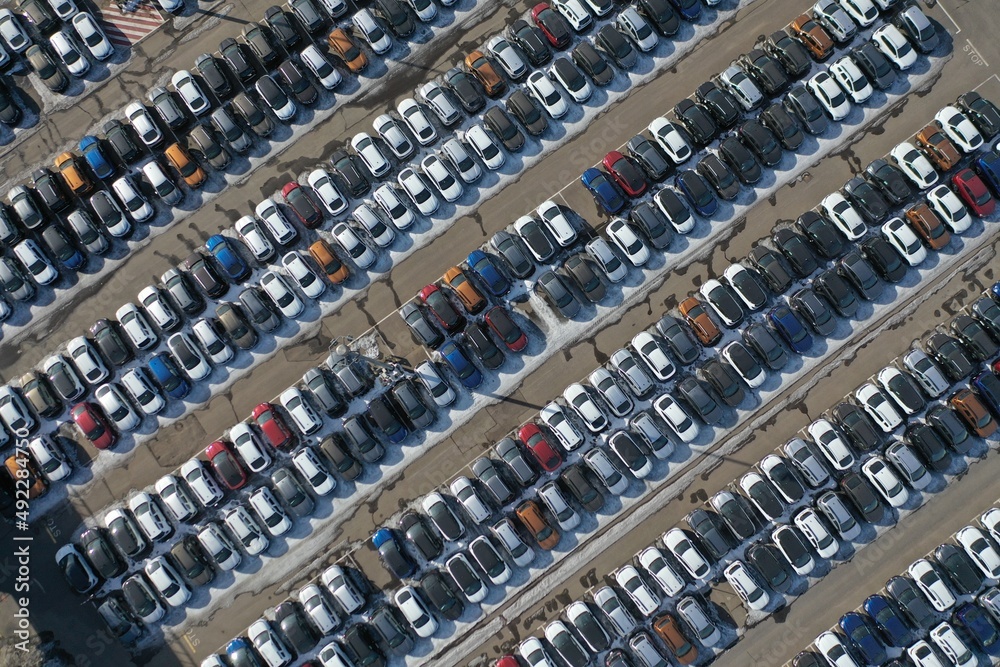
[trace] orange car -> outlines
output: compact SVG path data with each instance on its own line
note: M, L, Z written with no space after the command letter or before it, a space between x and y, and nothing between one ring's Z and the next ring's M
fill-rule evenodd
M488 96L492 97L496 97L504 93L508 84L501 78L491 63L481 51L474 51L467 55L464 62L466 67L469 71L479 82L485 90Z
M905 216L910 225L929 247L935 250L939 250L945 247L950 241L950 233L933 210L925 203L920 203L906 211Z
M368 63L367 57L353 40L347 32L340 28L335 28L328 36L328 44L331 51L337 54L345 63L351 72L357 73L365 69Z
M515 512L521 522L543 550L552 550L560 540L560 535L546 520L542 514L539 506L535 501L527 500L519 505Z
M944 135L939 124L935 121L918 132L915 138L916 144L935 165L940 170L947 171L957 164L961 156L952 142Z
M973 431L980 437L985 438L990 436L997 430L997 424L978 397L970 389L961 389L950 397L948 403L960 416L965 422L969 429Z
M721 337L721 331L711 319L703 305L694 297L689 297L679 304L679 310L702 344L708 346L714 345Z
M471 314L477 313L483 310L487 304L487 301L460 267L452 267L443 276L444 281L456 294L466 310Z
M326 241L320 239L315 242L309 247L309 251L312 257L333 283L339 284L345 281L350 275L348 268L337 257L332 249Z
M54 166L59 172L66 186L74 195L83 196L89 193L93 189L94 185L84 169L75 155L69 152L65 152L57 157L54 162Z
M828 32L812 19L809 15L803 14L794 19L787 27L793 37L803 44L815 59L821 61L826 59L833 53L834 43Z
M27 482L28 494L28 500L33 499L45 494L48 490L48 486L47 482L39 473L33 462L27 458L18 458L15 454L6 459L4 465L11 478L18 484L22 477ZM23 477L26 472L27 476Z
M654 619L652 627L654 631L663 641L674 654L680 664L689 664L698 658L698 652L695 646L683 635L675 618L670 614L665 614Z
M182 177L187 185L193 188L200 187L206 179L206 174L185 149L178 143L173 143L165 149L165 156Z

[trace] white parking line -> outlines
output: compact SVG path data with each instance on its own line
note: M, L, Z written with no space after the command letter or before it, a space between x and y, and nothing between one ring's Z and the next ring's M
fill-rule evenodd
M960 33L962 29L961 28L948 11L943 2L939 2L938 5L943 12L954 25L956 29L955 28L954 34Z

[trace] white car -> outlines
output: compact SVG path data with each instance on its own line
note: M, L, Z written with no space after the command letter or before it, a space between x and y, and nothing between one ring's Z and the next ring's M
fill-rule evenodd
M539 411L539 418L556 436L563 448L570 452L584 443L584 438L570 420L562 407L558 403L550 402Z
M552 236L561 246L566 247L572 244L577 239L577 232L562 211L559 205L550 199L537 206L536 213Z
M155 489L162 503L177 521L187 521L197 514L198 508L178 478L173 475L165 475L156 482Z
M377 257L373 251L368 247L351 227L345 223L340 223L335 225L332 231L333 235L337 241L350 256L359 268L366 269L372 266L376 262Z
M731 94L745 111L751 111L762 104L764 97L757 85L739 66L732 65L719 74L720 85Z
M918 266L927 258L927 251L911 228L903 222L901 218L895 217L883 224L881 230L884 237L900 254L909 266Z
M340 623L337 613L328 602L321 589L317 584L308 584L298 591L297 598L307 616L313 625L319 630L321 634L328 635L332 633ZM323 661L322 652L319 656L324 665L327 661Z
M376 178L378 178L388 173L392 165L369 134L362 132L353 136L351 140L351 146L360 158L371 174Z
M680 528L672 528L663 535L662 542L675 559L677 559L692 578L698 581L707 582L712 569L705 558L694 544Z
M117 386L111 383L102 385L96 389L95 396L103 411L112 421L118 430L124 432L131 431L138 427L141 422L141 418Z
M723 276L734 293L740 300L747 311L754 311L762 309L767 301L767 292L762 285L759 275L739 262L734 262L724 270ZM758 289L759 294L746 294L746 287L752 288L755 284Z
M614 495L620 495L626 491L630 483L628 478L624 476L612 462L607 453L603 449L593 448L584 454L583 459L585 463L606 488Z
M614 252L606 239L600 236L598 236L586 244L585 249L587 253L600 267L610 282L616 283L621 282L626 276L628 272L628 268L619 258Z
M530 74L526 81L526 85L529 91L547 113L554 119L562 118L569 111L569 106L557 89L543 71L537 70Z
M941 184L926 194L927 204L932 208L944 224L954 233L964 233L971 225L972 219L965 206L954 192L947 185Z
M840 6L851 18L856 23L861 27L866 27L870 25L878 18L879 14L878 10L870 0L837 0Z
M660 600L643 581L637 569L631 565L627 565L614 572L615 581L628 595L642 616L648 617L655 613L659 607Z
M550 4L553 9L562 15L576 32L581 32L586 30L593 22L591 15L584 7L581 3L581 0L553 0Z
M806 539L821 558L832 558L839 549L839 543L833 536L817 512L812 507L806 507L793 516L793 522Z
M64 21L68 21L80 11L74 0L48 0L48 4L59 19Z
M583 421L588 430L594 433L599 432L607 428L609 422L604 412L591 395L589 390L583 385L578 383L573 383L564 390L563 397L566 402Z
M200 116L210 109L211 105L208 98L190 72L186 70L180 70L171 77L171 83L185 105L194 116Z
M511 519L503 518L490 527L492 534L502 545L510 557L514 565L518 567L526 567L534 560L535 552L527 545L519 534Z
M68 33L60 31L52 35L49 39L49 43L52 49L72 76L80 77L88 71L90 66L89 62Z
M903 420L899 413L884 393L871 383L865 383L855 391L854 396L864 410L880 427L886 433L892 432L902 424Z
M903 357L903 364L927 395L933 398L939 397L949 388L950 384L938 366L921 350L917 349L908 351Z
M8 48L15 53L20 53L27 49L32 43L28 34L20 24L14 13L8 8L5 7L0 10L0 36ZM0 64L6 64L9 60L9 55L0 48Z
M743 315L742 309L737 309L739 312L739 317L734 319L731 313L719 308L718 304L721 299L725 299L731 291L718 280L713 278L707 280L700 286L699 291L709 305L711 309L727 327L734 327L739 324L742 319Z
M955 667L974 667L979 664L979 660L965 642L948 622L943 622L930 630L930 639Z
M237 505L226 510L224 517L225 525L250 556L259 554L268 548L269 540L257 522L246 508L242 505Z
M159 390L149 379L144 369L138 367L125 372L121 378L121 383L131 399L144 413L151 416L157 414L166 406L166 402Z
M255 432L248 424L241 422L232 427L229 432L229 437L236 451L246 466L253 472L261 472L271 465L272 458L268 450L262 445Z
M545 647L539 639L534 637L529 637L520 643L517 650L522 659L527 663L528 667L555 667Z
M756 580L742 561L738 560L728 565L723 572L726 579L748 609L754 611L758 611L766 607L770 600L769 596Z
M621 388L610 372L603 367L598 367L588 377L591 386L596 390L615 416L623 417L630 413L634 406L633 401Z
M265 529L273 536L278 536L287 532L292 526L292 521L279 502L269 487L260 487L253 491L248 500L250 507L261 521Z
M645 549L637 555L638 562L650 575L657 583L666 595L672 597L678 595L685 586L685 582L675 571L658 548L652 546Z
M432 616L418 593L414 587L407 585L396 591L393 595L393 602L418 637L425 638L432 636L438 630L438 623Z
M921 558L911 564L907 570L907 573L935 609L940 612L944 612L955 606L956 601L955 596L928 560Z
M413 98L406 98L397 105L397 112L420 144L426 146L435 142L438 136L436 130L418 103Z
M482 175L482 170L478 163L472 158L462 141L454 137L447 140L441 147L441 151L451 164L463 182L472 184L477 181Z
M60 397L67 402L73 402L85 396L86 390L77 372L72 365L68 363L62 355L56 354L45 359L42 365L43 374L47 376ZM59 375L66 383L66 387L56 387L52 379Z
M689 143L678 127L673 123L662 117L657 117L648 125L647 129L659 145L675 164L680 165L690 158L693 152Z
M903 505L909 497L909 493L899 478L885 460L878 456L874 456L866 461L862 466L862 471L867 478L889 505L897 508Z
M850 112L851 104L846 95L833 77L827 71L821 71L809 79L806 84L807 89L815 96L829 117L835 121L843 120Z
M670 223L678 234L689 234L695 229L695 220L687 206L675 190L668 187L663 187L654 195L653 200L659 210Z
M176 186L157 161L153 160L143 165L141 169L147 181L163 202L171 206L181 201L184 196L184 192ZM117 236L124 236L132 227L122 215L121 223L116 226L116 232L111 232Z
M740 341L731 341L719 352L728 364L749 387L755 389L759 387L766 381L767 375L763 367Z
M431 361L425 361L417 366L414 370L416 377L418 377L436 403L440 407L446 407L454 402L458 395L442 377L439 371Z
M995 540L1000 539L1000 509L996 508L991 508L982 514L979 519L979 523L986 529Z
M290 287L282 275L274 271L267 271L261 276L260 285L266 294L285 317L294 318L300 315L305 307L303 302Z
M693 442L699 431L699 427L679 403L670 394L664 394L655 400L653 404L654 410L681 441L687 443Z
M862 104L870 98L874 91L873 87L850 56L843 56L830 66L829 71L855 104Z
M89 12L80 12L73 17L71 22L77 34L95 58L102 61L111 57L114 53L114 48L95 18Z
M647 21L642 17L634 6L628 6L621 12L613 22L614 26L623 34L629 38L641 52L648 52L655 48L658 42L658 36Z
M332 90L338 86L342 81L343 77L337 68L333 66L318 48L313 44L309 44L300 53L300 60L306 67L317 79L322 86L328 90Z
M901 413L906 417L922 410L926 405L916 389L915 403L913 397L906 394L903 388L903 394L899 393L900 385L912 386L913 380L894 366L888 366L879 371L876 377L879 388L891 398L894 405L898 406ZM909 403L902 399L909 398Z
M400 229L405 229L413 224L415 217L412 211L405 205L392 184L383 184L373 192L374 205L366 202L357 206L352 214L354 218L368 233L377 246L384 247L391 245L395 238L395 234L389 226L384 223L380 215L376 213L375 206L387 216L394 226Z
M236 223L234 228L240 239L258 262L266 262L276 253L273 245L266 237L255 219L252 216L246 215L240 218Z
M397 229L405 229L413 224L415 218L412 211L404 204L397 191L389 182L377 187L371 195L375 202ZM437 210L438 204L437 198L428 186L413 170L408 167L400 172L396 178L406 194L417 208L420 214L426 216ZM358 217L356 207L354 215Z
M528 70L528 66L521 57L516 49L505 37L498 35L493 37L487 42L486 47L489 53L500 66L503 71L513 80L518 80L525 76Z
M282 406L290 415L297 429L305 435L309 435L319 430L323 426L323 421L307 401L301 390L297 387L290 387L280 394L279 401Z
M16 258L31 276L38 285L46 285L52 283L58 278L59 274L49 258L45 254L34 239L29 238L21 241L14 248L14 254Z
M341 566L334 565L325 569L320 579L324 585L345 615L351 615L364 606L365 602L363 595L351 581Z
M274 631L269 621L265 619L259 619L250 625L247 630L247 635L257 652L263 660L267 667L283 667L291 662L293 655L279 634Z
M890 153L891 158L913 184L922 191L938 182L939 175L925 155L918 150L914 145L908 142L904 142L895 146Z
M125 175L115 180L112 184L112 189L115 195L134 220L138 222L144 222L154 216L155 211L138 188L137 188L129 175Z
M336 478L330 472L314 450L308 447L302 447L292 455L292 463L315 494L321 496L329 495L337 486Z
M568 60L563 60L550 66L547 72L549 77L558 82L576 103L582 104L590 98L593 92L593 88L585 76Z
M96 385L109 377L110 373L103 360L94 348L92 343L84 335L71 339L67 344L67 354L78 371L89 384Z
M512 575L512 570L498 552L495 546L488 536L483 535L476 538L470 543L469 554L476 562L492 584L500 586L506 583Z
M577 527L580 521L580 515L569 504L555 482L549 482L541 487L538 491L538 496L551 514L555 518L560 529L564 531L570 531Z
M847 649L844 643L837 634L831 631L823 631L814 641L815 647L831 667L860 667Z
M981 529L971 526L965 526L956 533L955 538L958 543L985 576L990 579L995 580L1000 579L1000 555L986 537Z
M945 134L966 154L973 152L983 145L984 139L976 127L963 113L953 106L945 106L935 114L935 119L941 126Z
M434 113L443 125L447 127L454 125L461 120L462 116L445 89L437 81L431 81L420 87L418 93L424 102Z
M318 298L326 289L326 282L322 280L313 268L311 263L298 251L291 251L282 257L282 265L305 296L312 299Z
M945 667L944 663L926 640L921 640L906 649L906 653L916 667Z
M170 606L175 607L182 605L190 599L191 595L189 587L165 557L161 555L147 561L144 567L145 574L160 595Z
M491 511L482 500L469 478L464 476L459 476L450 485L450 491L458 500L474 523L481 524L490 518Z
M463 141L468 144L488 169L496 171L505 163L505 155L499 146L482 125L477 124L472 126L461 135Z
M234 355L233 347L221 336L212 320L201 318L192 325L192 333L203 350L207 353L213 364L218 365L223 364L231 360Z
M464 190L460 182L454 177L445 164L437 155L432 154L425 157L420 164L420 168L423 173L431 182L447 202L454 202L462 196Z
M163 296L157 287L151 285L138 292L137 298L145 313L161 331L169 331L180 325L181 321L179 317Z
M149 493L140 492L128 500L128 507L133 514L140 528L147 538L154 541L160 541L172 534L173 528L162 511Z
M47 435L40 435L28 441L28 448L36 465L47 480L53 482L64 479L72 473L72 468L68 459L59 446Z
M634 266L639 267L644 265L650 259L650 251L643 241L623 219L617 217L607 228L607 233L611 240Z
M308 174L307 183L317 195L320 201L330 214L336 216L348 209L348 200L341 192L339 187L330 173L323 169L316 169Z
M836 470L841 471L848 470L855 462L854 456L844 439L829 420L820 418L810 424L807 430L811 438L817 445L824 456Z
M222 490L202 461L197 459L191 459L182 465L180 471L181 475L201 505L206 508L213 506L222 500L223 496Z
M381 28L371 10L367 8L363 8L356 11L353 15L351 19L355 34L360 34L376 54L382 54L388 51L392 46L392 41L389 35Z
M256 205L255 214L262 222L279 245L287 245L298 237L297 230L290 224L273 199L267 198Z
M144 106L140 102L134 101L125 106L125 115L134 130L144 144L149 147L155 146L163 141L163 135Z
M889 23L877 29L873 34L871 40L882 54L899 70L907 70L916 62L917 54L913 48L896 26Z
M663 344L649 332L644 331L637 334L632 338L631 345L638 355L660 381L669 381L676 373L676 368L670 359Z
M758 463L758 467L775 488L782 499L789 504L794 504L803 497L804 490L800 482L794 475L786 461L776 454L768 454Z
M220 524L210 520L197 532L197 539L204 550L212 559L220 570L227 571L231 570L238 566L242 560L240 552L227 532ZM252 550L255 546L252 536L249 540L241 540L251 556L256 552ZM241 520L235 520L231 523L227 519L226 526L242 526ZM239 506L238 510L250 521L249 516L243 508ZM227 516L232 513L236 510L229 510ZM245 537L250 533L240 533ZM258 534L260 529L254 526Z
M722 636L720 629L709 619L702 606L696 599L690 596L686 596L680 600L676 608L678 614L684 621L692 632L705 647L713 647L721 640Z

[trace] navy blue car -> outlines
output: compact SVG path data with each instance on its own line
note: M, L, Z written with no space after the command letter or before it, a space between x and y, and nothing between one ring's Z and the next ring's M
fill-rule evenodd
M482 382L483 378L482 374L479 370L471 361L464 351L454 342L448 341L438 350L443 358L459 378L462 383L466 388L473 389L479 386Z
M954 613L957 624L965 630L967 635L971 636L976 644L984 651L991 652L997 648L997 643L1000 637L996 626L988 614L980 607L971 603L965 603Z
M626 201L615 183L603 172L596 168L588 168L581 176L581 181L604 211L610 214L615 214L621 211L626 205Z
M996 301L1000 304L1000 280L991 286L988 291L990 296Z
M679 170L675 178L675 185L684 195L693 208L702 216L711 216L718 210L718 202L711 189L701 175L691 170Z
M221 235L212 235L206 242L206 248L219 264L230 279L234 281L241 281L249 277L251 268L227 238Z
M681 17L688 21L693 21L699 17L701 12L701 4L699 0L670 0L671 3Z
M861 614L852 611L842 616L839 622L839 626L850 642L867 664L876 665L882 665L887 659L885 647L874 632L872 628Z
M784 304L773 307L768 313L768 320L771 326L793 351L803 354L810 349L813 343L813 339L799 318Z
M910 642L910 630L903 617L892 601L880 594L875 594L867 598L863 605L865 611L874 622L886 642L890 645L900 647L907 647Z
M995 195L1000 196L1000 154L995 150L989 150L978 156L974 164L974 170L993 192Z
M149 369L155 381L170 398L178 400L183 398L191 391L191 385L183 376L175 363L168 353L162 352L153 357L149 362Z
M103 151L99 139L92 135L87 135L80 139L78 147L92 170L99 178L104 179L110 178L115 172L115 168L112 162L108 160Z
M468 255L467 264L472 270L483 282L494 296L501 296L507 293L510 288L510 283L489 255L480 250L474 250Z
M995 415L1000 415L1000 378L990 370L981 372L973 377L971 384L973 390L988 409L991 412Z

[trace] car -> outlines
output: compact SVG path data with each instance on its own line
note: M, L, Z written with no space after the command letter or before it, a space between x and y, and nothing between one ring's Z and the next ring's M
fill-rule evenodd
M937 571L928 560L922 558L913 562L907 569L907 573L934 609L940 612L946 611L954 606L956 601L954 595Z
M902 576L894 576L886 584L886 589L892 600L899 608L911 626L919 630L926 630L934 623L934 614L917 585L911 580Z
M731 328L740 324L744 317L744 311L732 290L716 279L710 279L700 286L700 292L703 297L726 326Z
M952 176L951 183L958 192L959 196L968 207L979 217L990 216L995 209L996 202L979 176L969 168L961 170Z
M536 424L530 422L521 427L518 432L518 439L525 445L536 461L546 472L552 472L562 464L562 457L548 442Z
M784 226L773 233L771 239L775 246L787 260L799 277L807 277L817 269L817 257L805 239L790 228ZM830 236L827 229L823 229L823 240L829 240ZM820 228L825 227L821 222Z
M455 179L442 160L437 155L430 155L421 160L420 167L422 172L438 191L446 202L453 202L460 198L464 190L459 180Z
M966 207L955 193L946 185L941 184L926 194L926 201L940 219L952 233L962 233L966 231L973 221Z
M466 183L473 183L480 179L482 175L482 170L478 164L473 159L466 147L464 143L457 138L450 138L442 146L442 152L444 156L458 174L462 181Z
M767 312L767 322L771 327L795 353L804 354L812 347L812 337L794 312L785 305L777 305Z
M397 175L397 181L418 210L422 215L429 216L439 207L439 200L426 183L423 177L411 168L405 168ZM376 190L376 199L383 208L391 206L390 212L398 211L397 219L401 222L408 217L406 209L398 200L395 191L386 185Z
M964 550L967 555L986 578L995 580L1000 573L1000 555L988 540L981 529L971 526L967 526L956 532L955 539Z
M687 574L697 581L706 581L711 571L708 562L688 536L680 528L672 528L662 536L661 541L664 546L681 565Z
M770 601L770 597L757 581L755 576L747 565L741 561L737 560L729 564L724 571L724 576L744 604L752 611L764 609Z
M841 193L835 192L822 199L821 206L828 219L832 221L846 238L853 241L862 238L867 232L867 226L859 213Z
M899 218L893 218L882 225L881 230L883 236L893 247L908 265L916 266L922 263L927 257L927 252L914 232Z
M850 645L867 664L882 664L888 659L885 647L874 631L866 617L857 612L849 612L841 617L838 623L840 629L849 641Z
M718 76L719 83L731 94L745 111L751 111L763 103L764 97L757 85L740 66L733 64L721 72Z
M351 146L371 174L376 178L383 176L390 170L392 165L375 142L370 135L364 132L360 132L352 137L351 142Z
M541 292L549 303L558 310L563 317L570 319L576 316L580 310L580 303L572 292L568 290L562 279L554 271L547 271L538 278L535 284L535 289Z
M114 53L114 48L94 16L87 12L81 11L72 17L70 22L80 39L87 47L93 57L100 61L108 60ZM20 51L11 45L11 41L7 39L8 46L11 46L12 50Z
M972 361L955 338L943 333L935 333L925 342L926 352L936 364L940 366L949 380L954 381L965 378L972 373L973 367Z
M367 246L353 229L347 223L339 223L333 226L332 234L340 245L347 253L359 268L366 269L371 267L377 260L377 255L370 249Z
M748 147L753 154L764 166L775 167L780 161L782 157L781 149L782 145L781 138L776 136L765 124L760 121L752 119L741 124L737 130L737 134L740 142Z
M809 79L806 84L807 90L813 94L832 121L842 121L850 112L851 104L843 90L828 72L821 71Z
M412 560L406 555L394 533L390 529L381 528L372 535L372 543L378 552L384 566L393 577L404 578L409 576L415 571L415 566Z
M794 39L807 49L814 59L821 61L825 60L832 54L834 43L829 33L820 24L807 14L802 14L791 21L786 28Z
M955 106L947 105L939 110L935 115L934 119L946 136L966 154L973 152L983 145L984 140L981 134L974 124Z
M692 149L678 127L663 117L658 117L651 122L647 128L660 148L664 151L674 164L681 164L692 156Z
M896 69L904 71L911 68L917 59L917 53L896 26L891 24L886 24L877 29L872 35L871 40L882 54Z
M568 418L564 410L559 404L552 402L544 406L539 412L539 419L554 434L564 449L571 451L577 448L584 442L583 437Z
M850 41L857 32L857 26L851 19L849 15L842 6L833 0L820 0L812 6L812 13L815 18L838 43L845 43Z
M740 541L748 539L756 533L757 527L752 517L751 510L746 506L743 498L728 491L720 491L710 498L710 503L715 510L723 519L736 538Z
M571 38L570 26L566 18L547 3L539 3L532 8L531 15L533 21L544 38L553 49L564 49L569 45ZM531 52L541 52L537 45L532 49L527 49L529 41L523 36L524 28L519 30L516 21L511 31L515 39L530 56ZM548 46L544 48L545 58L536 58L535 64L541 64L550 58Z
M697 145L706 145L714 139L718 132L718 127L706 108L694 103L688 99L683 99L673 107L673 114Z
M986 138L992 138L1000 132L1000 111L995 104L975 91L969 91L959 96L955 104L973 123Z

